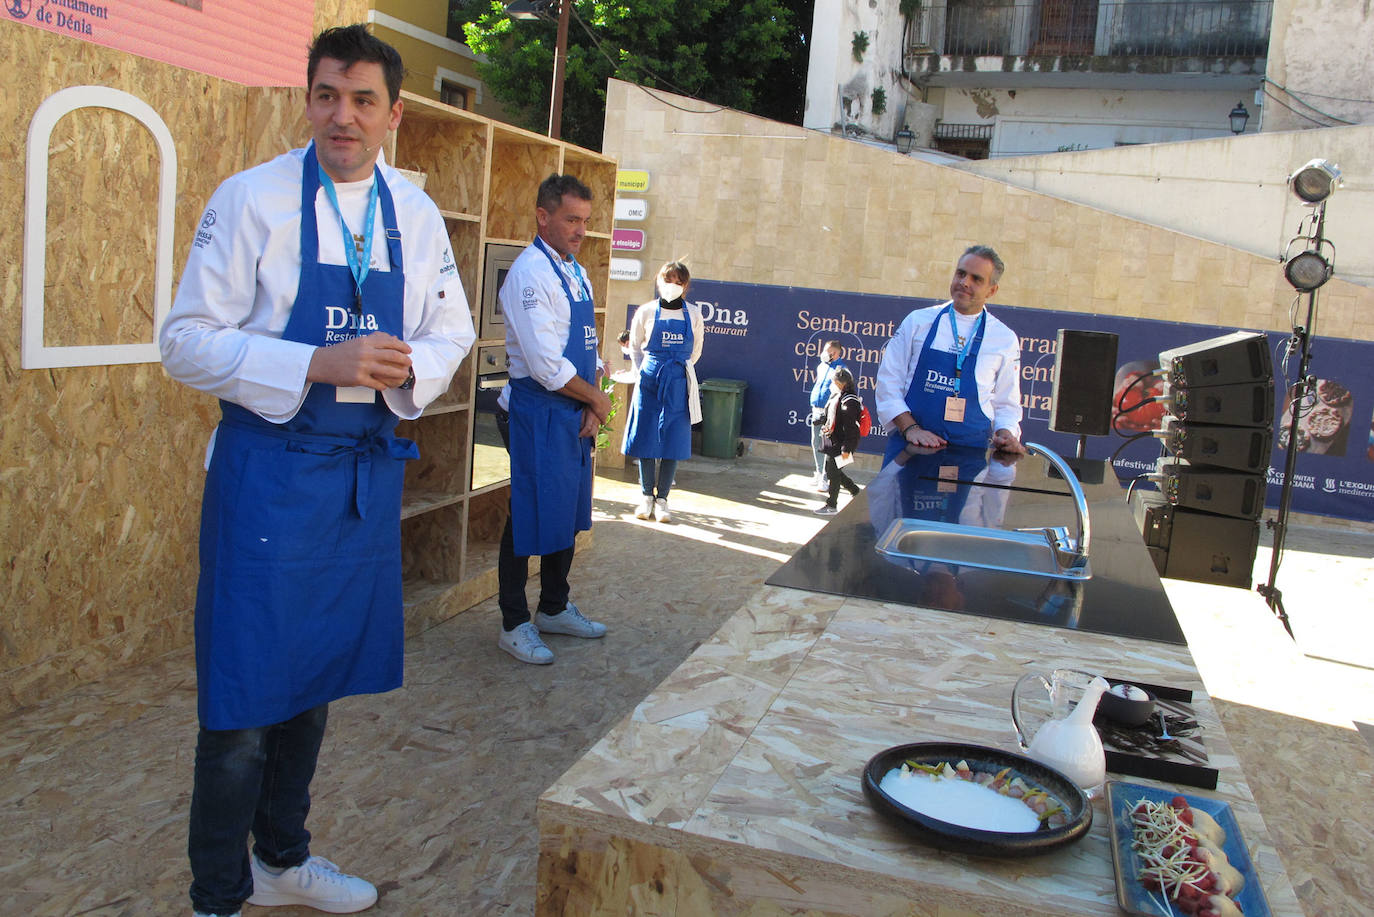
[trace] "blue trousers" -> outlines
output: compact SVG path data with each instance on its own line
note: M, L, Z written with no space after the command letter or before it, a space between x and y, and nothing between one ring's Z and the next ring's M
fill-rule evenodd
M667 497L674 482L678 459L669 459L638 458L639 477L642 493L647 496Z
M253 892L247 843L250 830L255 841L253 851L262 863L275 868L291 868L308 860L311 835L304 825L310 808L309 790L328 717L327 703L275 725L239 730L200 730L197 744L188 847L193 880L189 893L194 910L206 914L234 914Z

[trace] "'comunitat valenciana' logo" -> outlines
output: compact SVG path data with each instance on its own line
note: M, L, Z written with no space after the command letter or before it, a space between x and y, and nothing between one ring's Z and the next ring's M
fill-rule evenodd
M26 19L31 11L32 4L31 0L6 0L6 10L13 18L20 19Z

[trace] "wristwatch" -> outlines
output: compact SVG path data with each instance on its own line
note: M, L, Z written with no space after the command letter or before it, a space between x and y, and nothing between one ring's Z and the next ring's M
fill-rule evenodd
M405 381L396 387L401 390L408 390L412 389L415 383L416 379L413 368L413 366L408 369L408 375Z

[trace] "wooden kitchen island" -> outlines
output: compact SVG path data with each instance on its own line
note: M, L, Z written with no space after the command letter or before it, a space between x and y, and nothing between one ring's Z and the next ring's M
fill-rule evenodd
M1008 707L1013 684L1021 675L1065 666L1191 690L1212 765L1221 772L1217 791L1178 789L1230 802L1275 916L1302 913L1186 646L771 585L764 587L548 790L538 803L541 843L537 913L541 915L655 915L661 917L720 915L916 915L920 917L1094 915L1118 914L1104 801L1094 801L1094 826L1082 841L1045 856L996 860L945 853L910 839L871 810L860 788L861 769L870 757L889 746L918 741L954 741L1017 749Z

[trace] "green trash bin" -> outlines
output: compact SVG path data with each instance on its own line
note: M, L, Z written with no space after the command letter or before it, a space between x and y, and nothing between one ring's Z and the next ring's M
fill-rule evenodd
M740 435L744 392L749 385L743 380L713 378L702 381L699 385L702 402L702 422L701 455L719 458L733 458L740 454Z

